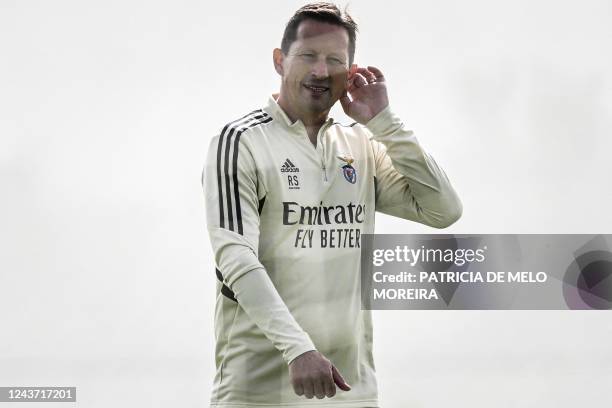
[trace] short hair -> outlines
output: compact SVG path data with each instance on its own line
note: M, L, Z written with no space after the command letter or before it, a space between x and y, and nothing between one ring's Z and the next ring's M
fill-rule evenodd
M349 66L353 63L356 45L356 34L358 30L357 24L347 12L346 9L342 12L335 4L327 2L317 2L307 4L297 10L286 25L281 43L281 50L286 55L288 54L291 44L296 40L298 27L303 20L313 20L339 26L345 28L348 34L349 40L348 52L349 56Z

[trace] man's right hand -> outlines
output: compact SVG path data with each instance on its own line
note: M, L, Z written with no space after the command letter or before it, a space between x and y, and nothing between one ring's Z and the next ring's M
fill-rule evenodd
M351 389L334 365L326 358L316 350L312 350L302 354L293 360L289 365L289 373L291 382L295 392L298 395L303 395L310 400L315 395L319 400L326 396L330 398L336 394L336 384L341 390L348 391Z

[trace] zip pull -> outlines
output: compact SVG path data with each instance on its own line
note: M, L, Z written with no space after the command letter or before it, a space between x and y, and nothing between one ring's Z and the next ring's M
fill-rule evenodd
M319 133L318 137L319 143L320 141L321 149L322 169L324 173L324 182L328 182L327 174L326 169L325 162L326 158L325 153L325 146L324 142L323 137L325 133L324 129L325 125L323 125L323 127L319 129Z

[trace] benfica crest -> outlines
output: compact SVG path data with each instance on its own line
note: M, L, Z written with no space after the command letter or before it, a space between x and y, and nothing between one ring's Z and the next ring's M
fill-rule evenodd
M354 159L346 154L342 156L338 156L336 157L346 163L346 164L342 166L344 178L351 184L355 184L357 176L356 169L352 165Z

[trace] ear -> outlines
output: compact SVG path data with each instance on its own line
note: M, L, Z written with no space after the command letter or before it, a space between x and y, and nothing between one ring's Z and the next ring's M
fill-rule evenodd
M283 67L284 55L281 49L277 48L276 47L273 51L273 61L275 69L278 74L282 76L284 72Z

